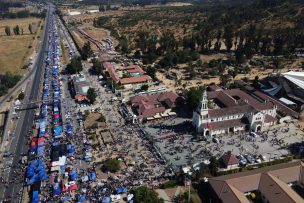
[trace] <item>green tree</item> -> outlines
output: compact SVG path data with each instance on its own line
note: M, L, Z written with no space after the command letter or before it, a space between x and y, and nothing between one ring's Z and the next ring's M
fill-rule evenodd
M283 67L283 63L284 59L282 57L278 58L280 57L273 57L272 60L273 65L275 69L282 69Z
M210 174L214 176L216 176L218 171L219 163L219 161L215 158L217 157L212 156L209 161L210 161L210 163L208 167L209 167Z
M173 33L172 32L168 32L168 33L162 35L159 41L161 47L160 48L161 51L165 52L169 52L176 51L178 47L178 42L175 38Z
M32 33L32 27L31 22L28 27L28 29L30 33L31 35Z
M89 88L87 92L87 97L91 104L93 104L95 101L97 96L96 92L94 88Z
M14 28L14 34L16 35L20 35L20 29L19 25L16 25Z
M156 77L156 73L157 69L154 67L149 66L146 71L147 75L148 75L154 80L158 79Z
M26 95L22 92L21 91L17 98L19 100L23 100L25 96Z
M145 186L143 186L136 188L134 191L134 199L136 203L164 203L164 201L163 199L158 197L158 193L157 193L153 190Z
M82 67L81 58L79 57L76 57L72 58L70 63L66 66L66 72L69 74L74 74L78 73L82 71Z
M253 81L253 85L255 88L259 88L260 87L259 82L259 76L255 76L254 80Z
M245 62L246 62L246 57L245 59L244 53L241 49L237 49L235 52L235 60L237 64L241 64Z
M223 38L224 36L224 41L226 48L228 52L231 50L233 43L232 44L233 40L233 34L232 27L230 26L226 26L224 29L224 33Z
M86 60L93 55L93 50L91 49L91 45L89 41L85 43L81 50L81 55L83 60Z
M148 90L149 86L148 84L145 84L141 86L141 90L145 91Z
M238 72L237 68L233 68L235 69L229 69L228 71L228 75L232 77L233 80L236 76L237 76Z
M200 102L202 95L203 91L203 87L191 87L187 93L187 102L190 109L193 110L197 108Z
M220 85L224 86L225 88L231 81L231 76L228 74L221 74L220 77Z
M129 51L129 47L127 38L125 36L121 36L123 37L120 37L119 41L120 49L122 53L128 53Z
M98 76L102 74L103 68L102 64L101 63L98 59L94 58L92 61L93 65L91 70L93 74L98 75Z
M114 173L119 171L121 167L121 162L117 159L109 159L105 161L102 168L103 170L107 170Z
M148 47L148 43L149 33L146 31L141 30L141 32L140 30L137 34L136 44L137 48L139 48L140 49L142 53L146 53Z
M7 36L10 36L11 35L11 31L9 26L5 26L5 32Z

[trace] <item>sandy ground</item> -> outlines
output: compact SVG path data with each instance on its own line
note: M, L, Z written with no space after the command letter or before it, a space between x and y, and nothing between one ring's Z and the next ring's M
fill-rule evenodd
M84 40L79 33L75 31L71 31L72 36L76 42L79 47L82 47L86 41L85 42L85 38Z
M110 31L102 28L96 28L91 24L87 24L85 25L80 27L80 29L84 30L85 32L93 38L101 42L107 38L109 38L112 42L114 47L115 47L119 44L117 40L111 36L110 35Z

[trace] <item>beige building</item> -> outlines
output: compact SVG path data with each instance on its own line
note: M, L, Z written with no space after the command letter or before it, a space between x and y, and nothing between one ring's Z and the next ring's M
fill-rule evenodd
M252 192L261 197L261 202L270 203L303 203L304 199L300 196L304 194L304 165L302 161L298 161L296 162L281 164L244 172L218 177L210 178L209 181L213 195L212 202L235 203L241 202L242 203L250 203L251 201L246 197L246 193ZM299 193L295 191L299 191Z

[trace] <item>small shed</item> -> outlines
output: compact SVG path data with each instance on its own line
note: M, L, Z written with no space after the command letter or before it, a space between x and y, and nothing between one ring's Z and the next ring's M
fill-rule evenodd
M225 168L229 168L227 167L233 168L238 166L239 164L239 160L236 156L231 153L231 151L229 151L223 155L220 159L220 161Z

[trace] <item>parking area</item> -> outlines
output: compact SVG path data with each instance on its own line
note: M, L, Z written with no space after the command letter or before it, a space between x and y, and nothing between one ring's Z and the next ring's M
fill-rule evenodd
M288 145L294 143L303 141L304 137L304 133L293 123L286 123L275 126L267 131L254 134L245 133L233 134L219 136L211 140L201 140L195 136L191 122L191 119L175 118L170 118L172 119L165 120L156 124L148 123L144 125L144 129L151 137L155 138L155 144L167 161L175 170L179 170L181 166L192 165L196 163L200 163L208 159L212 156L219 158L226 152L230 151L239 157L241 166L252 164L256 164L265 161L271 161L289 154Z

